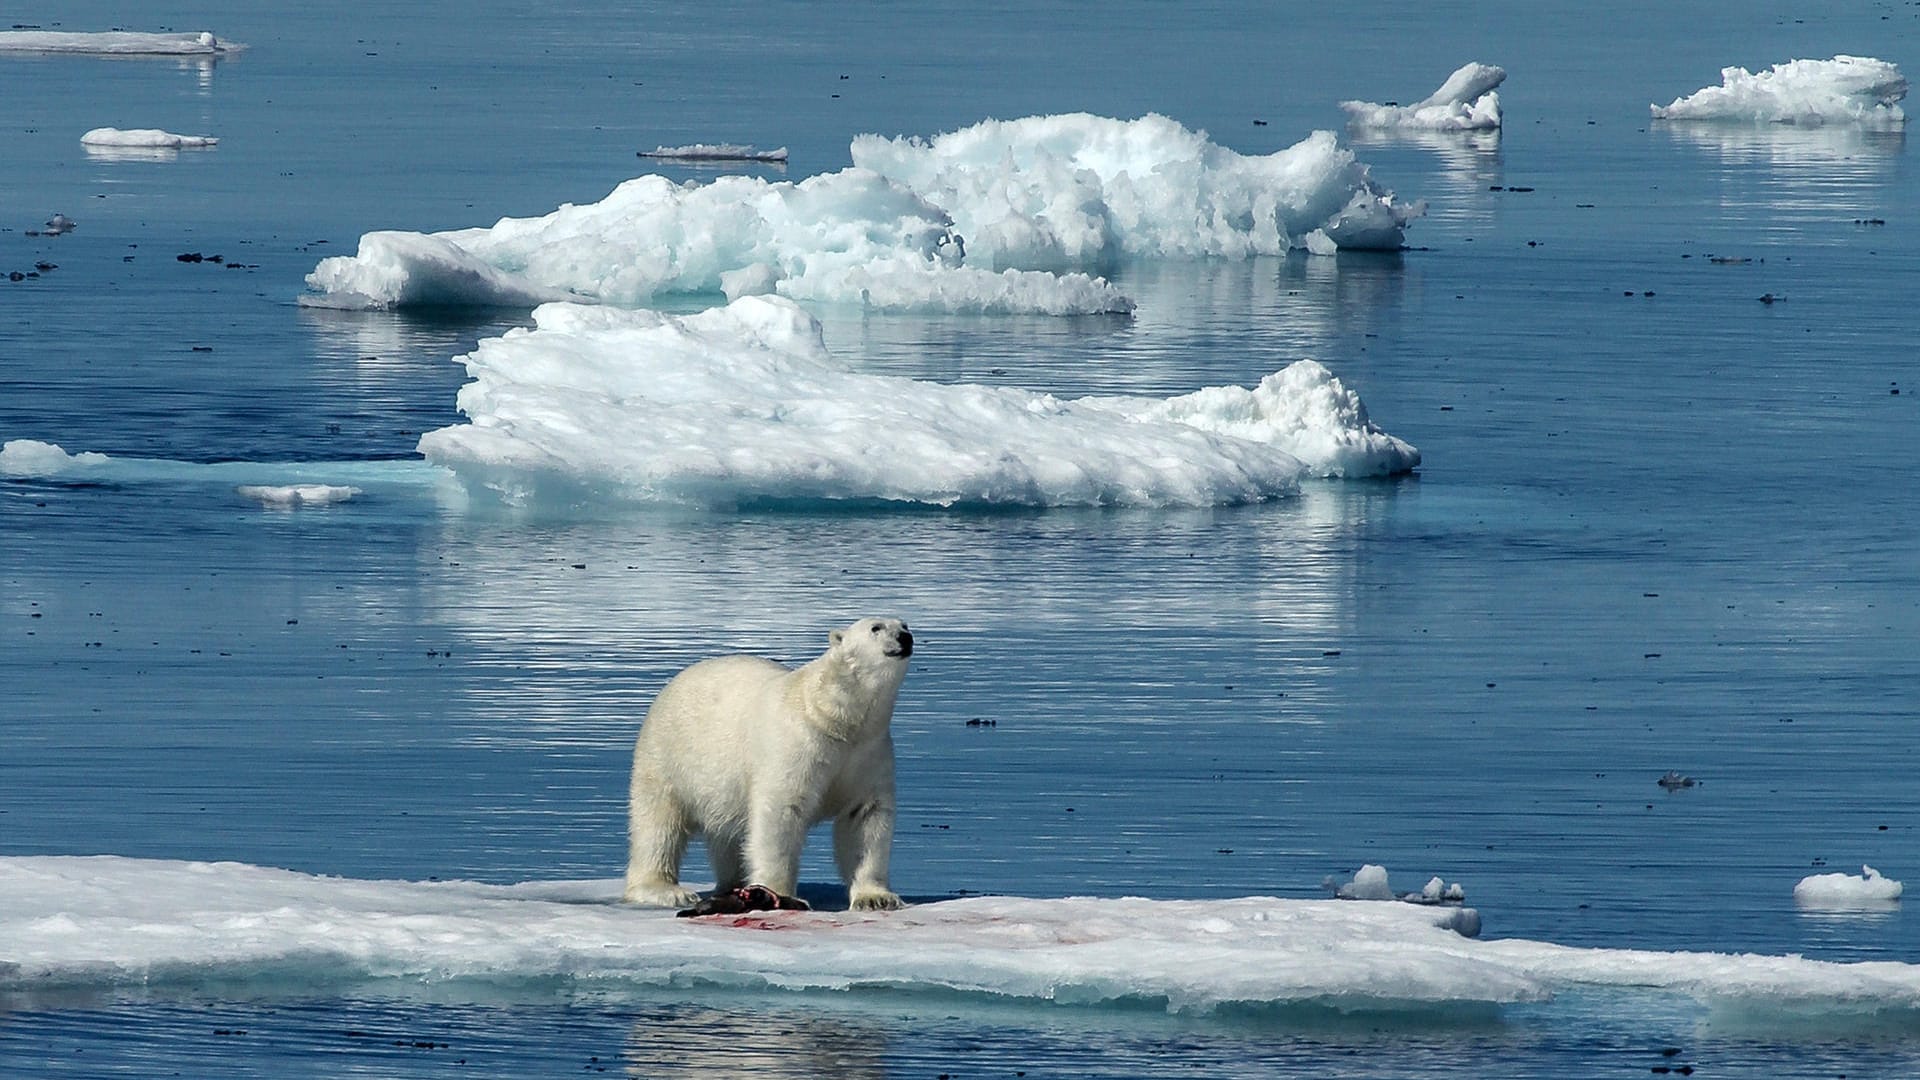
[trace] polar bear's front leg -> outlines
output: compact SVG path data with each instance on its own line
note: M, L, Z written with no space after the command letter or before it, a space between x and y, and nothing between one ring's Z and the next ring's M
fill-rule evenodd
M630 797L629 836L630 847L623 899L625 903L663 907L687 907L698 900L698 894L679 883L678 872L691 832L682 814L654 787L636 784Z
M792 896L796 892L801 852L807 829L807 821L798 809L789 804L754 808L743 848L748 883L761 885L782 896Z
M891 841L894 828L895 808L892 803L875 800L855 807L836 819L834 830L836 861L842 877L848 885L850 905L854 910L873 909L893 910L904 906L903 900L889 888L888 881Z

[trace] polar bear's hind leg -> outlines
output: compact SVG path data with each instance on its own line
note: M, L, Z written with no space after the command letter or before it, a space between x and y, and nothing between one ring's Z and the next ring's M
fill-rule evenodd
M679 883L679 868L692 833L684 816L658 788L643 788L637 783L630 801L629 839L630 847L623 899L626 903L665 907L687 907L698 901L698 894Z

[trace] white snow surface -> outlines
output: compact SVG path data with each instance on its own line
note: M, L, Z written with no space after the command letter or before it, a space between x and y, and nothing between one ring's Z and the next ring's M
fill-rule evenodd
M1651 105L1652 118L1670 120L1705 120L1806 125L1849 124L1878 129L1904 126L1906 115L1898 103L1907 94L1908 82L1895 64L1868 57L1838 55L1830 59L1802 59L1776 65L1758 75L1738 66L1722 69L1722 85L1708 87L1663 106Z
M697 143L682 146L657 146L653 151L641 151L638 156L648 158L691 161L721 161L786 162L790 155L785 146L763 151L751 145L724 143L711 144Z
M1903 894L1903 883L1885 877L1873 867L1863 865L1861 875L1857 876L1840 873L1833 873L1808 876L1796 884L1792 894L1796 904L1802 907L1826 910L1843 910L1859 908L1880 908L1898 900Z
M0 31L0 52L65 53L102 55L209 56L244 49L245 45L220 39L210 32L188 33L152 33L119 31L97 32L75 32L32 30Z
M1561 992L1606 989L1625 994L1680 994L1714 1007L1799 1016L1906 1016L1920 1008L1920 966L1894 962L1832 963L1796 957L1573 948L1526 940L1474 941L1452 930L1464 909L1256 897L1221 900L981 897L922 904L892 913L776 912L694 919L620 905L617 879L499 885L343 879L240 864L83 857L0 857L0 991L128 986L183 988L242 980L268 987L370 979L447 995L464 982L598 989L707 986L746 990L936 992L1071 1006L1153 1002L1175 1013L1205 1014L1226 1005L1321 1005L1354 1011L1546 1001Z
M220 141L217 137L201 135L181 135L158 129L124 129L102 127L90 130L81 136L80 142L87 146L153 149L205 148L214 146Z
M1307 235L1319 230L1343 248L1392 249L1403 245L1405 224L1423 208L1397 201L1372 181L1367 169L1327 131L1314 132L1296 145L1267 155L1243 155L1156 113L1129 122L1080 113L980 123L930 139L860 135L851 144L852 161L902 185L950 213L971 259L999 267L1098 270L1125 256L1166 258L1275 256L1307 245Z
M458 406L472 421L426 433L418 446L427 459L514 503L578 499L704 505L869 500L940 505L1206 505L1254 501L1293 494L1302 475L1367 476L1410 471L1419 461L1417 450L1373 426L1359 397L1313 360L1298 361L1251 388L1213 387L1170 399L1095 396L1071 400L1014 388L940 384L850 371L827 354L818 321L788 299L750 295L688 317L574 304L545 304L533 313L536 326L482 341L464 361L473 380L459 392Z
M1496 89L1506 78L1503 68L1471 61L1459 68L1427 99L1405 106L1388 105L1357 101L1341 102L1353 126L1367 129L1421 131L1479 131L1500 129L1502 122L1500 99Z
M741 293L726 284L748 270L754 283L806 302L862 305L880 311L1067 315L1131 311L1134 302L1098 274L1122 256L1183 257L1282 254L1295 248L1399 248L1406 223L1423 208L1394 200L1327 131L1268 156L1243 156L1158 115L1126 122L1080 114L983 123L927 141L860 136L853 144L854 167L793 182L735 175L679 184L653 174L626 181L598 203L564 206L540 218L503 218L491 227L432 233L381 231L364 234L355 255L326 258L307 277L309 305L374 308L473 305L531 306L560 298L638 308L670 294Z

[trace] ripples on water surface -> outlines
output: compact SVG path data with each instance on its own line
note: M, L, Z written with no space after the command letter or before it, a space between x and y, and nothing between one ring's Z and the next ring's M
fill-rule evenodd
M638 170L632 149L701 140L794 144L794 176L841 166L853 132L933 132L997 114L1162 111L1251 153L1337 122L1336 100L1422 94L1458 61L1507 65L1505 136L1359 144L1379 179L1432 205L1403 254L1118 267L1135 319L910 318L823 311L829 347L871 371L1080 393L1174 394L1321 358L1426 459L1415 479L1310 485L1298 500L1201 512L644 514L534 519L450 506L412 474L323 511L266 511L217 482L0 483L1 853L233 860L351 877L525 879L609 877L620 868L627 757L637 714L671 670L721 649L799 658L854 613L900 612L923 642L896 721L903 801L894 877L904 892L1318 896L1321 877L1380 861L1408 888L1434 873L1463 882L1492 935L1596 946L1920 961L1920 933L1906 913L1816 919L1792 910L1791 886L1817 864L1920 880L1914 836L1920 509L1911 476L1920 393L1913 346L1917 190L1902 135L1651 125L1644 106L1714 82L1719 66L1872 51L1913 68L1911 12L1796 16L1731 7L1691 29L1647 6L1582 30L1510 10L1472 34L1429 20L1433 72L1396 72L1381 47L1313 20L1249 29L1214 11L1169 37L1152 12L1120 10L1046 67L1005 44L1046 13L956 17L930 52L877 13L780 34L732 15L572 20L484 10L460 27L394 14L357 27L209 10L209 27L255 49L205 70L168 61L0 60L14 118L0 134L0 272L47 258L59 271L0 287L0 435L143 459L325 462L409 457L418 432L456 422L457 356L524 315L431 318L296 309L301 275L366 229L458 227L593 199ZM1645 1074L1667 1045L1712 1075L1904 1075L1920 1067L1910 1032L1754 1031L1678 1003L1606 1000L1376 1020L1293 1013L1195 1021L1122 1011L1080 1015L912 1000L664 999L628 994L238 988L0 1000L0 1059L43 1075L437 1073L456 1061L525 1073L749 1071L757 1075L1143 1075L1192 1070L1326 1075ZM219 149L165 163L89 159L78 132L126 117L125 101L151 101L154 125L223 136ZM1323 73L1272 57L1318 55L1344 41L1355 51ZM23 235L56 209L82 222L65 238ZM1672 768L1703 782L1669 795L1652 782ZM259 269L176 262L195 250ZM833 876L817 839L804 876Z

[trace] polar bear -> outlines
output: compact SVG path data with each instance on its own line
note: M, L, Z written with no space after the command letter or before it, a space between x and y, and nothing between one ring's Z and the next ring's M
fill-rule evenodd
M650 706L636 740L629 806L630 854L623 897L627 903L684 908L699 897L679 883L679 866L691 836L703 833L720 891L757 883L785 896L795 891L804 836L812 825L833 818L836 861L854 909L894 909L903 904L887 883L895 818L895 768L889 723L914 641L904 621L866 617L830 634L826 652L797 669L751 655L726 656L697 663L672 678Z

